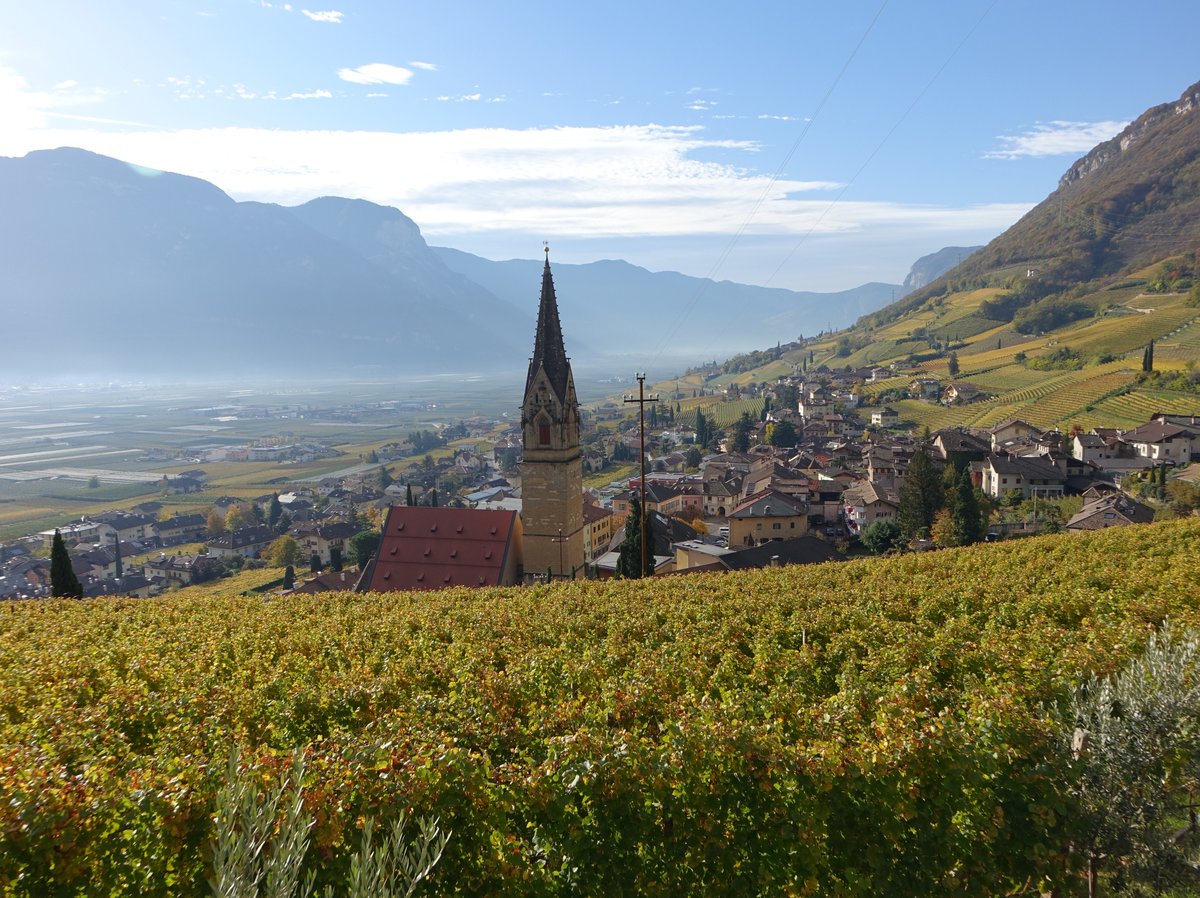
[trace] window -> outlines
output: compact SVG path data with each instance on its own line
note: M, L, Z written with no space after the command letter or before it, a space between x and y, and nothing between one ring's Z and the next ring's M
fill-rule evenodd
M775 530L780 530L781 528L781 523L776 522L772 524L772 529Z
M550 426L547 424L539 424L538 429L538 441L540 446L546 446L550 445Z

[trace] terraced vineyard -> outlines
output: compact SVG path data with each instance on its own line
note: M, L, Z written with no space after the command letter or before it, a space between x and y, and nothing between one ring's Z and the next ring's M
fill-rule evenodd
M712 417L718 428L727 428L735 424L744 412L748 412L756 423L759 420L763 406L763 400L758 398L723 402L710 406L708 412Z
M1148 314L1134 314L1112 315L1096 320L1077 330L1066 330L1059 333L1058 339L1061 344L1067 345L1084 357L1100 354L1117 355L1139 351L1146 346L1151 339L1159 340L1165 335L1195 320L1197 309L1182 307L1177 301L1171 305L1156 309Z
M6 898L187 897L210 895L214 804L234 745L254 779L273 782L297 749L307 757L303 806L314 820L308 861L318 892L344 882L363 819L391 822L403 811L438 817L451 842L421 895L520 898L586 895L827 896L1034 895L1080 882L1078 775L1068 763L1073 720L1057 710L1085 674L1119 670L1167 617L1181 630L1200 626L1200 518L872 560L733 573L404 595L222 596L213 591L153 599L8 603L0 619L0 894Z
M1165 413L1187 415L1200 415L1200 396L1192 396L1155 391L1137 391L1109 398L1097 403L1093 411L1095 421L1119 421L1130 427L1146 423L1154 413Z

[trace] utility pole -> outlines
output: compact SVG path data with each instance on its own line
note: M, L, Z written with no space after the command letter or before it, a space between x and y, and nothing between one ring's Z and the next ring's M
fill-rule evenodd
M623 398L625 403L637 403L639 407L640 441L640 496L642 520L641 525L641 574L643 578L649 575L649 559L647 553L648 512L646 504L645 429L645 406L647 402L656 403L660 399L657 394L646 396L644 392L645 372L635 374L639 387L638 396L627 395Z

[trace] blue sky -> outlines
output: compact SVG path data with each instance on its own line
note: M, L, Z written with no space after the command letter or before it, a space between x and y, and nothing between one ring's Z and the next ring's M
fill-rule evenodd
M1200 76L1189 36L1200 33L1200 3L1180 2L1028 2L1024 0L919 0L723 3L338 2L239 0L114 0L12 4L0 17L0 156L66 144L210 180L234 197L292 204L334 193L400 207L430 241L497 259L536 258L545 239L559 262L622 258L649 268L794 289L837 290L869 281L900 281L915 258L945 245L987 242L1052 190L1068 164L1150 106L1175 99Z

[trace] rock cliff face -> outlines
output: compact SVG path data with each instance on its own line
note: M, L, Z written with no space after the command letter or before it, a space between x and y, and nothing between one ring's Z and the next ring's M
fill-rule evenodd
M904 294L919 289L933 281L947 271L959 264L969 256L982 247L978 246L962 247L950 246L922 257L914 263L903 283Z
M1200 81L1187 89L1177 102L1158 105L1148 110L1115 137L1100 144L1070 167L1060 180L1058 189L1063 189L1098 171L1125 153L1163 122L1174 116L1192 114L1200 104Z

